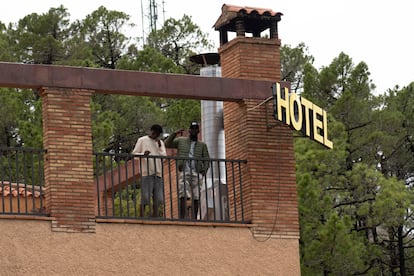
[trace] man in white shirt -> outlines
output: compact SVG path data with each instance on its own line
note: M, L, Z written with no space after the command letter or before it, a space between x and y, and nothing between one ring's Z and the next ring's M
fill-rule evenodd
M155 124L150 127L151 132L150 134L139 138L132 153L137 155L141 155L139 159L140 165L139 163L141 178L141 201L140 216L143 217L145 213L145 207L150 205L151 198L153 203L152 212L152 217L160 217L162 216L164 201L164 186L162 172L162 158L159 156L166 156L166 151L164 143L160 138L160 136L163 131L160 125Z

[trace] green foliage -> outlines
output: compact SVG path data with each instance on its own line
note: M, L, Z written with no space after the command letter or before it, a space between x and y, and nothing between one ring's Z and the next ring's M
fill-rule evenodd
M132 70L153 72L174 73L184 73L182 68L175 64L174 61L167 57L157 50L146 45L142 51L135 52L131 48L129 53L122 58L121 59L118 64L118 69L123 69Z
M60 6L57 8L52 8L45 14L40 15L35 13L26 16L18 22L17 27L9 30L11 40L11 44L15 57L16 61L27 63L44 64L52 64L65 58L64 41L68 38L69 14L64 6Z
M0 22L0 61L14 62L12 47L12 43L10 41L10 35L9 35L5 25L4 24Z
M409 190L405 188L404 183L394 178L387 179L382 179L379 188L377 199L373 204L374 221L371 224L376 225L382 224L386 227L391 227L405 224L407 211L411 207L411 203L414 200L413 195Z
M137 138L147 134L152 124L161 122L164 115L162 110L148 97L119 96L111 95L93 95L93 118L94 122L93 129L94 150L118 153L130 153L135 145Z
M414 83L400 90L391 90L381 98L381 104L382 108L376 111L375 116L379 119L375 121L376 136L372 137L372 142L378 150L378 160L380 168L384 175L396 176L398 179L409 181L414 172L414 140L413 142L414 126L413 122L414 116Z
M168 103L169 105L165 112L166 117L165 121L169 131L171 132L175 131L179 129L187 129L191 122L195 120L200 122L201 118L201 111L200 101L196 100L173 100Z
M340 217L333 212L314 232L314 239L310 240L307 244L304 254L313 256L313 259L308 258L302 265L303 269L301 274L306 275L320 275L324 274L341 275L350 275L357 271L364 270L364 255L366 255L366 249L362 238L357 235L357 233L348 231L352 224L352 220L347 217Z
M0 91L0 113L2 117L0 121L0 146L7 147L23 146L30 147L42 147L42 134L41 111L41 101L32 90L22 89L10 89L2 88Z
M196 74L200 68L189 61L189 57L212 47L212 43L208 40L207 35L200 30L199 27L192 22L191 16L185 15L181 19L177 20L172 18L166 20L163 25L162 29L153 31L148 35L147 43L150 47L155 49L163 55L171 60L178 66L182 67L186 74Z
M149 205L145 206L141 205L141 189L136 184L132 184L127 188L122 189L122 190L115 193L114 198L114 206L113 215L117 217L134 218L142 216L140 212L141 208L145 208L143 214L144 217L151 217L153 213L151 209L153 207L152 198ZM163 207L161 204L158 208L159 214L163 214Z
M135 189L131 186L129 190L125 189L121 191L116 193L114 197L114 216L119 217L138 217L140 213L141 203L140 205L141 195L141 189ZM147 209L145 213L147 216L149 212Z
M308 47L304 43L300 43L299 45L292 49L289 45L282 45L280 50L281 54L281 77L282 81L286 81L291 83L291 91L299 94L303 91L303 87L304 70L305 66L313 63L314 59L311 55L308 54Z
M94 63L101 67L106 68L115 69L118 61L121 57L125 48L126 48L128 41L127 37L122 32L122 30L128 22L130 17L126 13L115 11L108 11L103 5L91 14L86 16L86 18L82 21L80 29L80 34L82 38L91 50Z
M413 98L412 87L407 87L401 90L390 90L387 95L375 96L370 93L374 85L370 82L368 67L362 62L355 66L348 55L341 53L330 65L322 68L319 73L310 63L304 64L304 96L328 111L329 115L329 132L334 143L334 149L329 151L314 143L300 139L295 142L298 186L300 205L302 272L306 275L347 275L360 274L377 275L391 273L399 270L405 273L414 265L403 257L411 255L413 222L411 218L413 197L411 186L414 158L412 143Z

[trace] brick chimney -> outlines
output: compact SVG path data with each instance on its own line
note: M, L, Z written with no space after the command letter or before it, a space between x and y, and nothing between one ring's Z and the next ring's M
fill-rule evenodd
M253 230L255 236L299 238L299 226L294 154L292 130L287 126L273 119L271 101L247 99L237 102L224 102L224 124L226 135L226 158L242 158L248 161L247 168L243 173L243 187L246 215L247 219L257 226ZM280 52L281 42L279 38L277 25L281 18L282 13L273 11L269 9L223 5L221 15L213 27L220 32L220 44L219 52L222 69L222 77L280 82L281 77ZM235 38L229 41L227 32L236 32ZM272 95L271 87L269 87L269 100Z

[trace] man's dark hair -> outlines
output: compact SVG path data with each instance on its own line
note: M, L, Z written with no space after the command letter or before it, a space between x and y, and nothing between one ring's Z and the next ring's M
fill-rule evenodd
M155 124L151 126L150 130L151 130L155 131L159 133L163 133L163 130L161 126L157 124Z

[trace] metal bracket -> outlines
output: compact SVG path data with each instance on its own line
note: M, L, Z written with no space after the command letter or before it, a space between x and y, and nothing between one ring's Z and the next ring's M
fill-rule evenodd
M274 118L275 114L275 106L274 108L276 93L276 83L273 83L271 87L272 91L272 96L274 97L267 99L269 100L265 101L265 115L266 121L267 131L269 131L273 128L277 126L277 123L273 123L269 122L269 117L270 113L269 109L270 109L272 113L272 117ZM273 106L269 107L269 104L268 104L272 99Z

